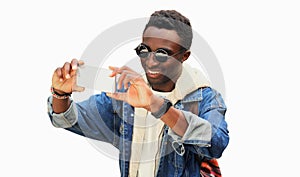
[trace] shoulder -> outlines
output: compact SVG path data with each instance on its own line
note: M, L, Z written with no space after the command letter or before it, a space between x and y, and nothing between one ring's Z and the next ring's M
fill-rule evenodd
M226 110L226 106L223 98L220 92L211 87L207 87L203 88L199 88L202 89L202 101L203 107L205 103L205 105L211 108L225 108Z

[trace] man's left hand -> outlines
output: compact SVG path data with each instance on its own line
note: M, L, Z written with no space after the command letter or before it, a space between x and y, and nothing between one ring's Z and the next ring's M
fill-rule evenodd
M110 66L109 69L112 70L110 77L115 77L119 74L120 75L118 78L117 85L117 89L121 89L123 85L125 89L129 89L125 92L106 93L107 95L108 96L117 100L125 101L134 107L144 108L148 110L150 110L151 100L153 97L153 93L149 87L150 86L146 83L141 75L134 71L130 68L126 66L120 67L122 68L114 67Z

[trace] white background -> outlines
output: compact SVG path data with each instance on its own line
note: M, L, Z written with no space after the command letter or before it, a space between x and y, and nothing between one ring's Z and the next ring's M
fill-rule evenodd
M299 61L300 32L299 19L300 15L299 6L296 0L276 1L259 0L245 1L195 1L190 0L180 1L175 0L130 1L86 1L82 2L70 1L53 1L43 2L42 1L14 1L0 2L0 34L1 88L0 169L0 176L53 176L57 177L70 176L119 176L118 161L110 158L97 151L86 139L66 131L52 127L47 114L46 99L50 94L51 76L54 69L74 57L79 58L86 47L96 36L113 25L135 18L147 17L156 10L165 9L175 9L190 18L194 28L210 45L217 57L222 68L226 85L226 103L228 107L226 118L229 125L231 140L220 161L221 169L224 177L253 176L296 176L299 156L299 130L298 126L299 112Z

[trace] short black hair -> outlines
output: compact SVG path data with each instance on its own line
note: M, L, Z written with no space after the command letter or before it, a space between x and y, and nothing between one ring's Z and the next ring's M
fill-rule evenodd
M153 26L159 28L164 28L170 30L175 30L180 38L181 38L181 43L180 45L187 50L190 49L192 42L193 35L192 30L191 24L189 19L180 13L175 10L159 10L161 11L156 11L151 15L149 20L145 27L144 32L148 27Z

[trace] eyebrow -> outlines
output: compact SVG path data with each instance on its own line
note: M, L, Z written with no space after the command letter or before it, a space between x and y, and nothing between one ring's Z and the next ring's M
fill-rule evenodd
M169 55L172 55L174 52L172 50L165 48L159 48L157 49L156 50L156 51L160 49L162 49L166 51ZM149 46L144 43L140 43L143 45L148 49L151 51L153 51Z

